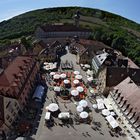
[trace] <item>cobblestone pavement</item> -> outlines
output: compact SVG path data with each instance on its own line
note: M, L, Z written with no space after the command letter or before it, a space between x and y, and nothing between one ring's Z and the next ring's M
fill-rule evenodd
M127 138L122 136L116 137L117 136L112 137L109 132L109 129L106 122L104 117L102 116L100 112L99 113L95 112L92 108L92 104L90 103L88 99L86 99L88 102L90 109L92 109L91 115L93 119L92 122L97 122L102 125L98 126L93 123L89 124L91 125L86 124L82 124L78 125L74 124L73 126L67 125L69 126L63 126L63 127L59 125L53 126L52 129L48 129L45 125L45 119L44 121L45 113L45 107L47 106L52 102L54 102L54 92L49 90L48 91L46 99L41 117L36 135L31 136L36 139L34 140L63 140L87 140L124 140ZM69 101L65 102L65 106L62 99L58 99L59 105L61 111L67 111L71 110L73 114L74 113L76 112L76 105L72 102ZM81 75L85 76L85 74L76 63L76 56L72 54L68 53L60 59L64 60L63 61L67 60L72 61L74 65L74 69L78 70L83 74ZM56 121L55 119L56 124L60 121L56 119Z

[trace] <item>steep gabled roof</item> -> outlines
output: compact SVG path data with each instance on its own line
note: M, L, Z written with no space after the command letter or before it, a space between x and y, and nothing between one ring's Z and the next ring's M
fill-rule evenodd
M93 47L91 49L96 51L97 50L101 50L105 48L112 49L110 47L101 42L93 40L80 39L79 42L81 44L85 46L86 47ZM95 46L95 47L94 48L94 46Z
M98 61L100 64L101 66L103 64L109 54L105 52L101 54L95 56Z
M25 56L19 56L15 58L9 65L5 70L0 76L0 86L10 86L10 85L15 79L15 74L19 74L21 70L20 67L26 66L25 65L26 62L24 61L31 61L31 57Z
M140 103L139 101L140 97L140 87L135 84L130 77L128 77L125 79L120 83L116 86L115 85L115 89L118 89L121 94L120 96L124 98L124 100L127 100L127 103L131 105L133 107L134 111L138 112L136 113L140 112L140 107L139 109Z

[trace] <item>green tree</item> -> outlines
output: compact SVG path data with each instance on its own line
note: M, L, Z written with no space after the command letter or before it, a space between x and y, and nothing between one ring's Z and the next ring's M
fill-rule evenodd
M27 40L24 36L21 38L21 42L24 46L27 51L31 48L31 45L29 40Z

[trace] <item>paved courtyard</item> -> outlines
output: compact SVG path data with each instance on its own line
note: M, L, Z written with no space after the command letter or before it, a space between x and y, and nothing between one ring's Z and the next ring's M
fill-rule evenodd
M71 139L80 140L123 140L127 139L127 137L121 136L111 136L109 132L110 130L108 127L107 122L106 122L104 117L101 114L101 112L94 112L96 111L92 108L92 104L86 96L86 98L89 107L92 111L90 115L91 115L93 119L91 123L92 124L86 124L82 123L79 125L74 122L73 125L60 126L59 123L60 120L56 119L55 120L55 126L54 126L50 129L48 129L45 125L45 119L44 119L46 111L45 107L49 105L50 103L54 102L54 99L55 95L54 91L51 91L48 89L46 100L41 117L36 135L31 136L36 139L34 140L56 140L54 139L60 140L64 139L65 140L73 140ZM71 110L72 114L71 117L73 118L75 113L77 112L75 102L67 101L65 101L58 97L58 101L60 109L63 112ZM87 79L85 77L85 72L81 70L79 65L76 64L76 56L72 54L68 53L67 54L61 57L61 60L65 62L66 60L71 61L73 62L75 71L76 70L79 70L83 77L83 79Z

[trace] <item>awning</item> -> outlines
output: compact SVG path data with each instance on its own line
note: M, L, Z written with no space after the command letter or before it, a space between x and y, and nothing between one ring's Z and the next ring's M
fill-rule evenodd
M110 115L106 117L106 119L112 127L113 128L115 128L119 126L118 122L115 120L113 116Z
M34 93L33 98L33 99L37 98L41 100L44 93L44 87L40 85L38 86L37 87Z

